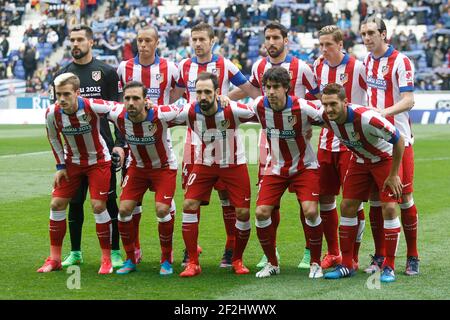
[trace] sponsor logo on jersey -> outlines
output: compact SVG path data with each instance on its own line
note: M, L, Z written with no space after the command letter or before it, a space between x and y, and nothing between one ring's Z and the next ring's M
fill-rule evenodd
M139 137L132 135L126 135L126 139L129 144L134 145L148 145L155 144L156 142L156 137L154 136Z
M274 128L266 128L267 138L270 139L292 139L296 137L296 133L295 130L281 130Z
M195 81L187 81L187 87L189 92L195 92Z
M409 86L413 86L413 72L411 71L406 71L405 78L407 82L408 87Z
M382 79L378 79L371 76L367 78L367 84L369 87L381 90L385 90L387 89L387 85L386 80Z
M95 81L99 81L101 78L101 71L92 71L92 79Z
M84 134L89 133L93 130L92 129L91 125L88 124L88 125L81 126L77 128L75 127L70 126L64 127L62 129L62 133L65 135L70 135L68 136L75 135L80 135Z
M148 88L147 95L147 97L151 99L152 100L157 101L159 98L161 94L161 92L160 88Z

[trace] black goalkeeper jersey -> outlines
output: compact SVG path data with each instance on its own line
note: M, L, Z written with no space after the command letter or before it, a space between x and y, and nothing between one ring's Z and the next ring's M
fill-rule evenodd
M78 76L80 80L80 95L86 98L100 99L114 101L119 101L119 91L120 81L117 73L115 69L109 65L97 59L93 58L90 63L82 65L73 62L62 68L54 74L54 79L59 75L63 73L70 72ZM114 146L119 146L123 147L125 145L125 141L117 128L115 128L115 133L116 139L115 144L112 136L108 120L103 116L100 121L101 125L100 132L106 143L110 152ZM56 99L53 81L52 83L51 88L51 99L53 103Z

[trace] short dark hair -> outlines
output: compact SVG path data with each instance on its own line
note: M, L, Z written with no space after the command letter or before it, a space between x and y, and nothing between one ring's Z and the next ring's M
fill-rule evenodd
M202 22L192 27L191 32L192 35L192 32L201 31L205 31L207 32L210 39L214 39L214 30L212 26L206 23Z
M91 40L92 38L93 40L93 31L89 26L85 25L76 25L78 26L74 26L70 31L70 32L75 31L83 31L84 29L87 38Z
M281 34L282 34L283 38L287 38L288 36L288 30L285 26L280 23L275 21L271 21L265 26L264 31L264 35L267 29L276 29L280 30Z
M123 90L124 94L126 90L132 88L142 88L143 98L145 99L147 95L148 90L143 83L142 83L138 81L130 81L124 86Z
M270 81L274 82L279 83L285 88L289 90L291 86L290 83L291 79L289 74L287 70L285 68L281 67L272 67L265 72L263 76L262 82L263 86L266 86L267 82Z
M155 26L150 25L146 25L144 26L140 29L138 30L138 34L140 31L151 30L154 32L154 33L156 37L156 41L157 40L159 39L159 35L158 30Z
M381 35L385 30L387 33L387 28L385 23L382 19L377 17L374 15L373 15L366 18L362 21L361 26L370 23L375 23L377 26L377 28Z
M214 88L214 90L217 90L219 86L218 79L217 75L214 74L209 72L203 72L199 74L196 80L195 85L199 81L211 80L213 84Z
M322 92L322 95L332 95L336 94L341 101L344 101L346 98L346 94L345 90L343 86L337 83L330 83L325 86Z

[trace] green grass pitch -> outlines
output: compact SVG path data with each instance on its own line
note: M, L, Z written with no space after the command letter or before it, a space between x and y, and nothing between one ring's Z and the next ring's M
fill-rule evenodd
M448 299L449 287L446 272L450 262L449 246L450 214L450 126L415 126L415 199L419 212L419 250L421 257L421 274L417 277L408 277L403 274L405 262L405 241L402 233L397 260L397 279L395 283L367 288L368 276L361 271L353 278L337 281L309 280L307 271L297 269L297 265L303 254L304 239L299 220L298 204L292 194L285 193L282 203L281 221L278 233L278 246L281 257L281 275L265 279L255 279L256 265L262 253L254 228L254 215L256 192L256 165L248 165L253 186L251 211L252 233L244 258L246 264L251 270L250 275L236 276L230 270L218 268L223 251L225 233L220 206L217 195L213 193L210 205L202 208L199 241L203 248L203 254L199 257L204 272L198 277L185 279L179 278L181 254L184 246L181 233L181 214L183 195L179 185L176 193L177 213L174 238L175 274L168 277L159 277L159 245L153 199L153 195L147 194L144 203L144 211L141 223L141 240L144 256L138 272L125 276L115 275L101 276L97 274L100 260L100 250L96 236L93 216L87 201L82 246L85 262L81 267L81 289L71 289L67 288L67 280L71 275L64 271L41 274L35 272L47 256L49 250L48 229L49 205L52 179L54 171L54 160L45 136L44 126L0 126L0 264L3 268L0 278L1 282L0 299L192 299L414 299ZM373 250L373 245L369 223L367 223L360 254L360 267L365 267ZM63 255L69 251L69 233L64 240ZM179 138L186 129L180 128L172 133ZM317 129L312 143L317 146Z

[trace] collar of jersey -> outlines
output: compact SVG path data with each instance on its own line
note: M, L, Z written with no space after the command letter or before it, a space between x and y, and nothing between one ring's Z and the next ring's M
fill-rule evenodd
M147 117L140 123L147 121L152 122L154 119L154 112L153 108L152 108L148 110ZM129 115L127 111L125 114L125 117L126 119L131 121L132 122L129 118Z
M287 96L286 105L284 109L279 111L273 111L276 112L281 112L285 110L286 109L291 109L293 104L292 98L289 96ZM265 95L264 100L264 107L266 108L270 108L270 105L267 97Z
M83 110L85 106L85 103L82 97L77 97L78 103L78 108L76 112L75 113L80 110ZM60 112L61 114L64 113L63 109L61 108L60 107Z
M388 49L381 57L377 58L374 57L373 53L371 53L371 57L375 60L379 60L383 58L391 56L395 49L394 48L392 45L388 45Z
M328 65L331 68L336 68L342 65L344 65L348 63L350 58L351 57L347 54L344 54L344 56L342 60L339 64L335 66L331 66L328 61L329 60L325 60L324 63Z
M205 116L201 111L201 109L198 102L196 102L195 105L195 112L199 114L201 114ZM211 116L213 116L218 113L223 111L223 108L221 106L220 101L218 101L218 108L217 112L213 115Z
M274 64L270 61L270 57L268 56L266 57L266 61L269 63L273 66L278 66L284 63L291 63L293 59L293 56L289 54L287 54L285 58L285 60L280 63L276 64Z
M219 56L215 54L213 54L212 57L211 61L204 63L199 63L196 56L191 59L192 62L195 63L199 65L206 65L213 62L217 62L219 60Z
M160 63L160 59L158 55L156 53L155 55L155 59L153 63L149 65L142 65L144 67L148 67L155 64L159 64ZM136 55L134 59L134 64L139 65L141 65L139 62L139 55Z
M351 104L348 104L347 107L347 116L346 123L352 123L354 120L354 111L351 107Z

